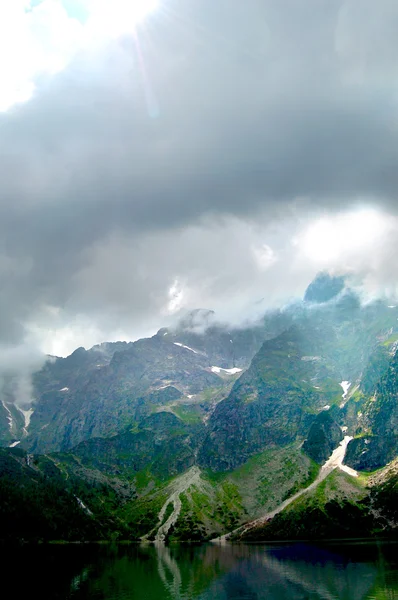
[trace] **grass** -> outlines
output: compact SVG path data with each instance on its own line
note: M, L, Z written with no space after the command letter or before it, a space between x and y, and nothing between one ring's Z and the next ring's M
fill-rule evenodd
M199 406L193 405L180 404L172 407L172 412L184 422L188 425L198 424L202 422L202 417L201 410Z
M384 341L382 345L386 347L387 347L398 341L398 332L391 336L385 341Z
M275 508L286 499L298 491L308 486L316 477L319 471L319 466L299 450L298 443L284 448L268 450L251 458L228 477L237 487L242 498L242 504L249 514L258 515Z

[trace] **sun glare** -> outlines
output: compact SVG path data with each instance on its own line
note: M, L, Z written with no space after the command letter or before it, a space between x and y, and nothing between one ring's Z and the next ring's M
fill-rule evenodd
M375 210L369 209L364 209L357 211L320 219L313 222L297 240L297 244L307 258L318 263L327 264L346 256L351 256L377 243L382 237L388 226L386 217Z
M96 0L91 5L90 9L91 17L90 15L91 26L95 29L97 33L106 33L107 35L116 36L134 31L135 27L151 13L157 9L159 4L159 0Z

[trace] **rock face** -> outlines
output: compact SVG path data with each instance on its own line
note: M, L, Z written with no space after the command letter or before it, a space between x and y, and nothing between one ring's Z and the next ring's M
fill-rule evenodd
M161 329L155 336L132 343L119 342L95 346L90 350L79 348L67 358L51 358L39 373L34 374L34 410L27 434L22 430L23 414L16 415L15 423L20 425L18 430L12 431L8 425L8 412L0 402L0 442L7 446L15 439L21 440L21 447L37 453L66 450L87 439L115 435L131 424L139 422L160 407L173 402L186 401L193 396L207 404L202 416L211 408L211 399L217 400L221 394L227 395L230 387L240 370L246 368L264 340L281 332L290 318L276 312L266 317L256 326L232 330L213 322L214 318L212 311L195 311L183 319L174 330ZM214 368L235 369L235 373L226 373Z
M227 471L241 464L253 454L273 445L282 446L305 437L316 417L326 406L330 406L331 417L342 426L349 425L351 434L355 433L359 409L355 406L357 398L347 407L343 408L342 391L338 381L358 381L368 365L376 347L387 342L396 330L396 313L380 302L362 307L353 293L345 293L336 302L321 304L317 306L295 305L288 310L293 325L279 336L265 342L253 359L250 366L235 383L228 397L218 404L208 423L208 432L204 444L199 453L199 459L202 465L218 471ZM375 358L368 372L367 385L375 378L375 371L385 369L384 352L379 358ZM323 455L331 449L326 446Z
M152 415L143 421L140 426L133 430L129 429L122 433L109 438L95 438L81 443L73 449L73 454L79 458L83 464L99 470L110 475L127 475L131 477L147 468L153 475L162 480L182 473L191 467L195 460L195 451L201 440L204 425L190 426L183 423L173 414L165 412L160 412Z
M211 371L208 357L198 351L164 341L160 336L128 345L124 350L115 352L111 358L106 360L96 351L93 364L92 351L81 353L82 364L70 374L63 362L70 359L61 359L54 364L48 364L37 377L38 400L32 418L28 436L23 444L32 451L41 452L64 450L72 447L84 440L93 437L115 435L129 424L143 418L156 408L184 396L199 394L205 390L222 388L224 384L223 378ZM55 370L56 376L50 379Z
M326 273L320 273L308 287L305 293L304 299L306 302L319 303L323 303L327 302L338 295L345 287L345 277L334 277Z
M374 393L363 406L359 430L361 435L350 442L347 450L346 463L356 469L371 471L385 465L396 457L398 453L398 354L395 347L387 371L381 378L377 385Z
M372 436L371 435L353 439L348 446L344 463L358 471L372 471L386 465L390 460L396 456L395 451L388 447L388 441L378 436Z
M319 464L323 463L327 460L334 450L343 439L343 434L340 428L330 415L328 411L324 411L319 414L310 428L308 436L303 445L303 449L309 457Z
M339 395L338 387L327 378L327 369L319 357L304 355L304 349L308 349L308 338L305 330L294 325L286 332L272 340L265 342L248 369L235 384L228 398L218 404L209 422L208 433L199 455L200 463L217 471L225 471L235 468L252 455L268 446L289 444L299 436L304 436L315 417L322 407Z
M245 370L258 352L257 364L266 373L267 353L278 338L293 325L301 330L299 352L307 367L297 371L294 361L287 365L285 359L281 361L281 380L288 371L293 388L289 390L291 409L305 416L307 429L300 425L298 436L306 435L312 419L323 406L311 409L301 406L304 379L314 394L325 397L324 405L335 402L340 392L337 382L342 380L357 381L365 370L379 338L397 326L396 312L381 303L361 307L356 296L346 292L334 302L293 304L284 310L266 314L258 325L232 330L217 323L211 311L195 311L187 316L173 329L162 329L152 338L130 343L121 342L97 346L87 351L79 347L68 359L52 358L34 377L33 414L26 432L24 415L15 408L12 398L5 398L5 406L0 401L0 445L7 446L16 442L29 451L40 452L66 450L87 439L117 435L129 425L137 424L161 407L183 406L194 397L198 410L198 416L213 425L209 418L216 403L226 398L234 381L238 378L237 369ZM238 394L242 399L248 388L248 397L274 395L285 394L284 386L277 384L279 364L277 359L270 366L270 383L260 376L258 390L254 365L249 374L243 374ZM263 401L254 403L243 401L243 412L251 422L263 418ZM260 423L264 444L277 438L282 442L295 437L280 428L278 436L271 435L272 419L266 435L266 424ZM253 440L247 443L248 455L259 446ZM377 379L380 364L375 360L373 377ZM213 367L236 370L234 376ZM221 417L216 427L228 429L227 423L221 426ZM348 424L354 426L356 418L354 414ZM309 385L307 375L315 380ZM285 358L289 354L287 346L284 350ZM230 423L238 423L239 415ZM295 397L294 384L299 392ZM272 344L262 348L264 342ZM267 411L274 405L270 401ZM226 410L225 403L219 410Z

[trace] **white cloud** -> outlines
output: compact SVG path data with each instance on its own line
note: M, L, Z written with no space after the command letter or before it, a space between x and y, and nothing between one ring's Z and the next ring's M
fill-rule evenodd
M167 305L167 309L166 313L172 314L178 311L182 307L184 298L184 291L178 279L176 279L171 286L168 292L169 301Z
M88 12L88 18L84 23L69 15L62 0L43 0L36 4L29 0L0 0L0 112L7 111L15 105L28 101L33 95L40 79L63 71L79 51L96 48L109 40L134 31L134 27L147 14L157 7L157 0L85 0L82 4Z
M295 238L294 243L299 249L304 258L318 265L320 269L331 268L338 266L348 269L356 269L366 261L368 265L377 247L383 244L387 233L398 230L398 223L397 219L374 209L361 209L327 216L314 220Z
M87 23L87 29L88 39L100 39L114 38L126 34L133 33L138 22L158 7L158 0L87 0L86 3L90 16Z
M45 0L34 7L30 7L30 2L23 0L4 1L0 2L0 111L6 111L14 105L29 100L33 94L39 77L54 74L64 69L80 46L82 38L82 25L75 19L69 17L61 2L56 0Z
M267 244L261 244L261 247L254 247L252 249L255 261L260 271L264 271L270 268L277 260L275 253L271 247Z
M17 344L32 321L41 330L40 346L57 353L113 337L121 329L136 338L176 317L173 309L212 307L221 317L238 322L244 315L302 294L310 279L322 268L342 269L357 266L376 293L380 285L397 282L395 230L378 228L378 217L336 217L337 211L351 211L362 197L379 197L378 204L396 215L397 164L396 83L392 74L398 53L394 26L398 3L393 0L381 0L385 12L369 0L344 2L324 3L313 0L254 0L249 9L239 0L211 0L161 0L159 13L149 18L138 48L128 36L136 19L134 0L36 0L30 11L22 0L0 0L0 103L3 110L36 95L34 101L1 118L0 275L0 332L3 342ZM180 283L170 291L177 276Z

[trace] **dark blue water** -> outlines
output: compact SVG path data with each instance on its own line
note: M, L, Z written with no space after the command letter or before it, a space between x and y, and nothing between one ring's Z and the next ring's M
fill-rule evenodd
M261 599L282 600L337 599L341 600L384 599L398 599L398 543L341 542L324 544L240 545L222 547L213 545L160 547L148 546L93 546L81 545L53 546L8 550L2 569L4 590L11 584L7 597L13 600L21 598L92 600L158 600L162 599L203 600Z

